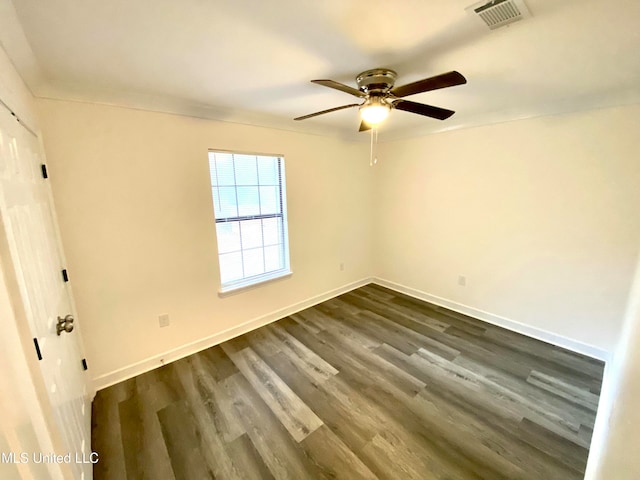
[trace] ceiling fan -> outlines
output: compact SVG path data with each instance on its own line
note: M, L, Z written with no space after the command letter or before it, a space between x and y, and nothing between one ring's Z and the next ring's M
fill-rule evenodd
M454 111L402 99L404 97L428 91L459 85L466 83L466 78L457 71L453 71L393 88L398 74L394 70L379 68L362 72L356 77L357 89L332 80L312 80L311 82L347 93L363 99L363 103L354 103L333 108L298 117L293 120L303 120L324 114L352 107L359 107L362 120L359 131L368 130L378 125L385 120L391 109L397 109L441 120L445 120L454 114Z

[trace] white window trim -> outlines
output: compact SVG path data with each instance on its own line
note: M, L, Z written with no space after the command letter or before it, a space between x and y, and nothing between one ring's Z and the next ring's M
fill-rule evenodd
M277 280L287 278L293 275L293 272L289 269L285 269L269 273L235 282L224 287L221 287L217 294L221 297L224 297L252 289L264 285L262 284L273 282ZM258 282L255 278L259 278Z
M221 285L218 294L221 298L227 296L261 286L266 283L290 277L293 273L290 266L290 257L288 231L288 220L286 188L286 171L283 171L280 177L281 185L281 200L283 207L284 216L287 220L283 222L283 247L286 253L285 261L285 265L282 269L245 278L230 282L225 285ZM209 154L218 152L225 153L243 155L251 155L273 157L280 157L284 163L285 156L282 154L276 154L236 151L217 149L208 149Z

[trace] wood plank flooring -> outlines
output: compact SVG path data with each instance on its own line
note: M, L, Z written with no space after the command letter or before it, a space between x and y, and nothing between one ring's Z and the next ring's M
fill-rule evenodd
M370 284L237 338L99 392L94 400L92 446L101 459L94 469L95 480L306 479L405 479L428 480L504 479L567 480L583 478L603 374L603 363L377 286Z

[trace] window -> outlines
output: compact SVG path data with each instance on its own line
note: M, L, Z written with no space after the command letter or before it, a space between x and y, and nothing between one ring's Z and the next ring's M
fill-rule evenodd
M218 151L209 151L209 159L218 249L222 292L228 291L262 282L271 279L290 274L287 227L284 163L283 156L242 154Z

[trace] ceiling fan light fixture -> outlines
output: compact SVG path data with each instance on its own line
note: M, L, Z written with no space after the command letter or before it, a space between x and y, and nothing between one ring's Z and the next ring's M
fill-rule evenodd
M403 97L468 83L466 78L456 70L395 87L397 73L389 69L379 68L365 71L356 77L358 89L327 79L312 80L311 82L319 85L350 94L364 100L361 104L354 103L324 110L310 114L294 118L297 121L353 107L359 107L361 120L359 132L373 129L386 120L389 115L390 110L395 109L439 120L444 120L454 115L454 111L430 105L405 100ZM490 0L503 2L517 0Z
M360 107L360 114L363 121L369 125L374 126L380 124L388 117L390 110L390 106L380 98L373 97Z

